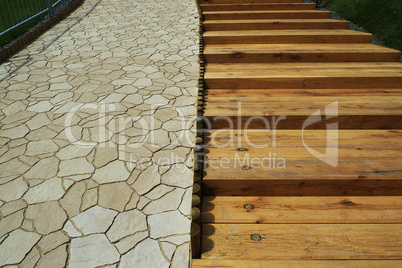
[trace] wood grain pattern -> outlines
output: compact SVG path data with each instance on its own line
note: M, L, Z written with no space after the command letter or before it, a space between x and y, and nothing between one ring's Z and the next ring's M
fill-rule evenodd
M388 62L397 61L400 56L400 51L377 46L372 44L299 44L296 46L293 44L230 44L206 45L204 53L207 63L256 63L279 62L370 62Z
M357 176L351 179L326 179L320 180L305 178L298 178L298 176L294 179L281 180L280 178L276 180L264 180L244 177L242 178L233 179L235 175L225 180L221 178L215 179L210 177L203 183L203 194L214 196L321 196L398 196L402 195L402 181L399 177L393 180L389 180L384 176L382 177L378 176L377 179L372 178L367 181L364 176L362 179Z
M306 96L345 96L345 95L354 97L359 96L402 96L402 88L387 89L383 88L375 89L376 88L346 89L332 89L327 89L262 89L218 89L204 90L205 94L205 99L207 100L211 97L227 96L225 97L230 100L233 94L240 97L244 96L244 97L248 96L249 91L251 90L262 97L277 97L281 96L285 97Z
M238 180L245 181L254 179L261 180L285 181L292 180L353 180L390 180L390 183L401 179L402 171L402 161L401 157L386 157L380 158L376 156L360 158L358 157L340 159L337 167L332 167L318 159L308 158L303 159L299 158L281 159L283 156L272 154L265 155L265 158L255 157L252 155L229 155L223 158L225 162L224 166L219 165L221 158L216 157L212 154L208 154L209 159L205 171L207 175L204 178L204 183L209 183L210 180L215 180L234 181ZM244 165L250 166L251 170L241 170ZM276 157L276 161L274 166L274 157ZM285 164L283 168L280 162ZM270 162L268 158L273 159Z
M301 3L304 1L302 0L251 0L247 1L243 0L199 0L199 3L208 5L211 4L233 4L237 3L241 4L248 3Z
M256 20L206 20L203 24L203 28L207 31L225 31L248 30L274 30L297 29L347 29L349 26L349 22L347 21L324 19L258 19L260 20L254 19Z
M259 146L266 145L273 148L275 140L275 146L283 148L288 148L303 147L302 134L307 145L324 146L327 142L327 130L303 130L299 129L295 130L279 130L273 131L272 129L268 130L212 130L206 133L206 140L209 145L208 150L218 147L231 147L235 148L254 145ZM402 130L343 130L338 132L339 142L339 146L343 148L375 148L379 150L390 148L397 148L401 149L402 143Z
M376 129L402 129L402 119L401 115L376 115L342 115L327 120L323 120L310 125L305 129L326 129L329 123L337 123L340 130L355 129L363 129L367 130ZM241 129L267 129L267 122L273 122L278 121L279 117L277 116L261 116L257 117L253 116L207 116L206 118L212 129L230 129L234 127ZM276 129L288 129L290 130L303 128L308 116L292 116L288 115L284 120L280 120L276 125Z
M270 130L227 131L215 130L208 135L208 142L210 146L205 152L207 157L204 179L205 191L213 195L260 195L264 196L291 195L382 195L402 195L401 185L402 179L401 131L374 130L366 131L346 130L334 131L338 136L338 162L336 167L331 166L319 159L304 147L321 153L325 152L327 144L327 131L315 130L278 130L274 132ZM249 166L249 170L244 170L242 166Z
M303 268L319 267L324 268L353 267L357 268L359 267L366 268L400 268L402 265L402 261L400 260L328 260L285 260L287 261L279 260L221 260L199 259L194 259L192 262L192 268L205 268L209 267L218 268L290 268L298 267Z
M205 105L205 116L219 116L223 113L227 116L238 116L240 111L242 116L255 116L292 115L311 115L318 110L322 109L327 105L337 102L338 106L337 114L342 115L363 115L367 114L374 115L398 115L402 114L402 96L383 96L379 98L376 96L340 96L332 97L310 96L287 97L283 96L277 97L266 97L250 89L248 96L239 96L235 94L219 96L220 95L209 96Z
M278 122L276 129L301 129L308 118L314 113L323 110L328 105L337 103L336 118L330 122L337 123L340 129L368 129L372 128L387 129L397 129L402 127L402 96L396 96L396 92L391 96L385 96L385 94L380 98L376 96L340 96L289 96L282 94L279 96L275 96L256 90L251 89L245 94L239 94L237 91L230 93L220 90L213 90L214 94L208 94L206 100L204 107L204 114L211 123L212 128L221 129L226 128L230 128L234 126L247 129L256 128L271 128L271 123L276 121L280 117L285 117ZM325 128L330 121L323 120L318 116L319 122L309 126L309 128ZM223 113L226 117L220 117ZM329 116L330 112L325 114Z
M402 87L402 75L397 72L386 72L358 73L348 76L353 70L348 70L351 72L346 72L342 75L336 73L316 75L310 74L305 76L293 75L285 72L277 76L267 73L259 75L256 73L247 73L235 76L233 74L217 73L205 73L205 84L208 89L216 88L225 89L324 89L363 89L370 88L375 89L386 88L390 89Z
M315 9L316 5L317 4L311 3L256 3L250 4L248 3L236 4L200 4L202 11L233 11L256 10L310 10Z
M299 11L297 10L283 10L278 11L274 10L269 11L261 10L263 11L257 10L259 11L209 11L203 12L203 18L206 20L237 20L252 19L250 20L259 19L330 19L331 11L304 10Z
M397 224L204 224L202 230L202 239L203 247L202 259L252 259L257 260L266 259L349 259L399 259L402 254L402 224ZM250 239L251 234L259 234L263 240L255 242Z
M402 67L400 63L394 62L379 62L363 63L359 62L345 63L340 62L328 63L315 63L297 62L295 63L278 63L274 64L254 63L243 64L221 63L207 64L206 66L207 72L216 73L222 72L225 73L229 72L232 73L243 73L252 70L255 72L269 71L270 72L282 72L284 71L292 73L301 73L304 75L311 72L316 73L324 72L331 73L345 71L350 72L351 70L354 74L359 73L370 72L374 69L381 71L395 71L401 73L402 71Z
M379 197L350 197L268 197L258 196L236 197L216 196L204 196L202 204L203 211L201 220L205 223L256 223L260 224L283 223L366 223L402 223L402 197L398 196ZM254 209L247 209L244 207L247 203L253 205Z
M356 63L320 63L318 68L317 64L309 63L277 63L261 64L209 64L206 66L205 83L208 89L311 89L367 89L402 88L402 65L397 63L368 63L364 66Z
M259 30L237 31L209 31L203 34L204 44L208 45L215 44L266 44L307 43L367 43L371 41L372 35L365 33L357 33L354 31L341 29L337 30L318 29L314 30L309 29L307 30L302 30L284 30L280 31L276 30Z

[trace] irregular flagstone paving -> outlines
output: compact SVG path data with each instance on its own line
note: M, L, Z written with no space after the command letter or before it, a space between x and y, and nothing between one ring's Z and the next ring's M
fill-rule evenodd
M193 175L193 158L198 70L198 14L193 0L171 0L167 1L147 0L86 0L82 6L0 67L0 266L17 267L189 267L190 218Z

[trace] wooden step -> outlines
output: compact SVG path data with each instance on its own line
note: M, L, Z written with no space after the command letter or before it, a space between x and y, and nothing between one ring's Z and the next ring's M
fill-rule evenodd
M275 126L279 129L301 129L308 118L312 118L313 113L323 110L327 105L336 104L335 117L331 122L337 122L339 129L402 129L402 96L338 96L279 96L275 97L262 94L257 90L250 90L245 94L240 94L236 92L232 94L224 92L220 95L214 90L215 94L207 97L204 109L204 115L211 123L211 128L216 129L231 128L232 124L244 128L251 129L266 128L264 121L269 122L281 117L285 118ZM310 125L309 129L325 129L327 124L331 121L325 120L321 120L321 115L317 115L318 122ZM231 121L222 120L222 114ZM331 114L326 113L327 116Z
M223 115L228 116L284 116L302 115L309 116L318 110L324 109L326 105L337 102L337 115L402 115L402 96L335 96L331 97L325 96L294 96L290 97L282 96L275 97L271 96L268 97L258 91L249 90L247 95L236 93L232 94L223 93L218 95L218 91L214 96L208 96L206 100L204 116L210 117Z
M225 95L228 101L233 95L240 96L247 96L249 91L251 90L263 98L272 97L294 97L301 96L299 97L316 96L325 96L329 97L334 96L354 96L352 97L361 96L402 96L402 88L387 89L383 88L379 89L372 88L350 89L324 89L326 90L318 89L238 89L234 90L226 89L221 89L217 88L215 89L205 90L205 100Z
M361 96L402 96L402 88L386 89L375 89L367 88L365 89L300 89L238 89L234 90L226 89L215 89L205 90L205 100L221 96L224 94L228 97L226 98L230 100L232 95L241 96L247 96L249 91L253 91L254 93L259 95L263 98L270 97L294 97L299 96L303 97L310 96L354 96L352 97Z
M211 64L207 64L206 68L208 72L219 73L224 73L228 72L233 73L242 73L251 69L255 71L261 72L266 70L270 72L277 70L280 72L284 71L288 72L292 69L297 72L304 70L308 72L324 70L325 71L334 72L339 72L339 69L361 70L361 72L369 71L374 69L379 70L397 70L401 71L402 64L398 62L382 62L364 63L360 62L340 63L335 62L333 63L314 63L296 62L294 63L263 64L259 63L251 64L240 64L226 63L216 64L218 63Z
M274 11L211 11L203 12L203 18L206 20L248 20L271 19L329 19L331 15L331 11L306 10L299 11L297 10L290 10L278 11L272 10Z
M375 197L371 196L351 197L269 197L253 196L241 197L233 196L229 197L225 196L204 196L202 203L202 222L207 223L255 223L259 224L286 223L319 223L323 224L334 223L343 223L347 224L356 223L365 223L369 224L382 223L402 223L402 196Z
M231 31L209 31L204 33L203 37L205 45L220 44L265 44L310 43L370 43L372 36L371 34L342 29L338 30L317 29L315 30L265 30Z
M316 8L316 4L312 3L256 3L251 4L200 4L201 8L204 12L207 11L236 11L257 10L312 10Z
M228 89L232 90L241 89L320 89L377 89L389 88L387 89L402 88L402 64L398 63L383 65L376 63L366 63L365 67L359 64L351 63L318 63L314 64L308 63L272 63L270 64L210 64L206 65L205 82L206 87L210 89Z
M212 150L219 148L231 147L236 149L245 145L255 145L257 150L259 146L270 147L280 147L286 150L290 147L293 149L296 147L303 147L302 140L302 130L278 130L275 132L271 127L271 130L240 130L236 129L232 130L211 130L206 141L212 145L208 149L208 153ZM356 151L376 149L383 152L379 146L381 145L384 150L388 150L398 148L402 148L401 130L343 130L338 132L339 142L341 148L348 148ZM308 146L319 146L324 148L327 142L327 135L326 131L320 130L304 130L304 138L311 143L307 143ZM380 140L386 140L382 145Z
M277 63L282 62L398 62L400 55L400 51L379 46L368 43L366 44L357 43L347 44L228 44L206 45L204 51L204 55L207 63L266 63L273 62Z
M363 259L384 260L401 259L402 253L402 224L204 224L202 228L202 259L236 259L251 260L309 259L326 260L324 259L355 260ZM261 241L252 241L251 236L256 233L261 237Z
M204 30L209 31L229 31L246 30L244 31L253 30L280 30L293 29L297 30L308 29L346 29L350 26L348 21L325 19L263 19L261 20L207 20L203 22L203 26Z
M402 156L400 152L402 144L397 140L402 138L402 130L273 130L273 123L270 129L260 130L211 130L210 135L209 147L205 152L208 159L204 170L203 187L204 195L217 195L228 196L232 195L249 196L321 196L402 195ZM324 154L328 150L329 154Z
M211 5L218 4L244 4L271 3L303 3L303 0L199 0L200 5L206 5L213 4Z
M402 260L238 260L196 259L192 259L192 267L195 268L247 268L292 268L296 267L301 268L309 268L313 267L328 268L351 267L372 268L400 268L402 265Z

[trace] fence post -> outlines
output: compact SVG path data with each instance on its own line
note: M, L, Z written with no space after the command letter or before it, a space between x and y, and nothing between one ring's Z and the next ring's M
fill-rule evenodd
M51 0L45 0L48 10L49 17L53 17L54 14L52 5Z

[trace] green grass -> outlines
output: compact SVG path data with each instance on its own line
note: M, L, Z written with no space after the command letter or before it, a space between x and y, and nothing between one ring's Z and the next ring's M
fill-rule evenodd
M34 15L47 8L45 0L0 0L0 32L2 32L14 25L20 22L25 20ZM8 33L0 37L0 48L6 45L24 34L31 28L37 24L47 16L47 12L31 21L24 24L15 29ZM51 0L52 4L58 1L56 0Z
M386 45L396 49L402 50L402 0L321 0L320 3L326 5L329 9L334 11L344 18L364 28L368 31L372 33Z

